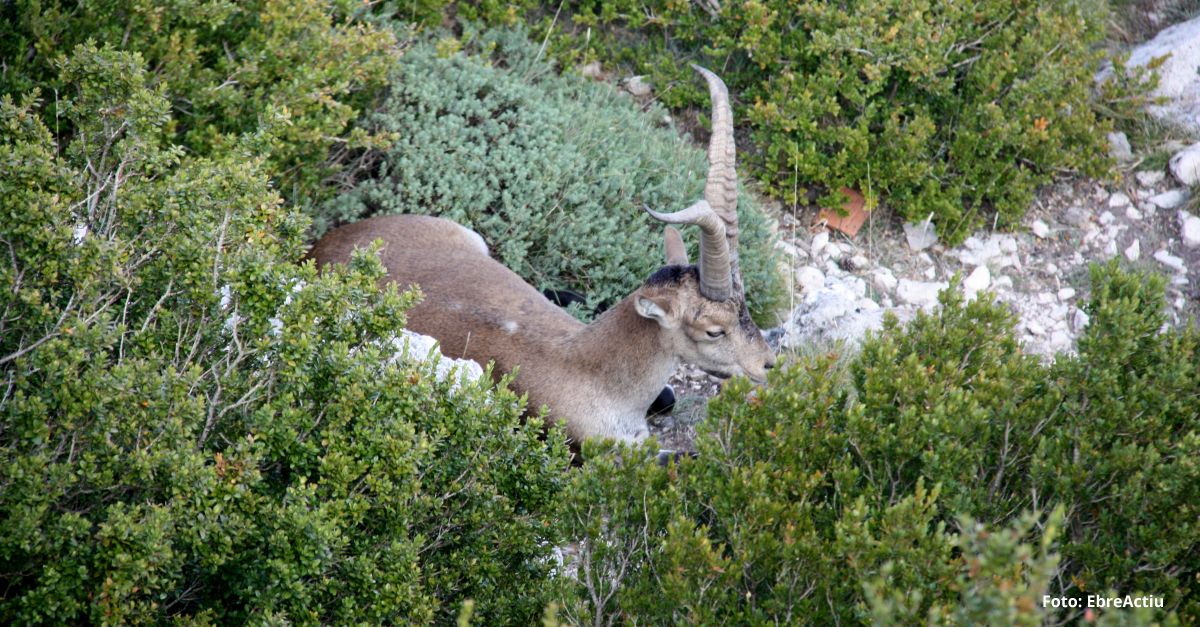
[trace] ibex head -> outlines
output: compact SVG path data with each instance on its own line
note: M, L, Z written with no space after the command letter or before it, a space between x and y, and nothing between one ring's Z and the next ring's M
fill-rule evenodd
M708 153L710 166L703 199L683 211L667 214L645 209L654 218L670 224L696 224L700 229L702 239L698 266L690 266L680 233L668 226L664 235L667 265L652 276L634 296L637 313L654 320L666 330L677 355L713 375L723 377L743 374L760 383L766 380L766 370L774 366L775 357L748 313L738 262L737 184L732 116L727 89L721 79L706 69L693 66L707 81L712 102L712 130Z

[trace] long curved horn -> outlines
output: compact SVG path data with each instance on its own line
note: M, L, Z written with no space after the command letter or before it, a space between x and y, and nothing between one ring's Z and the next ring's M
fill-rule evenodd
M645 206L644 210L656 219L669 224L695 224L700 228L702 236L699 260L700 284L701 293L707 298L717 301L728 300L734 293L725 223L712 209L706 200L701 200L686 209L672 213L659 213Z
M702 230L702 241L700 259L701 292L707 298L721 302L742 291L742 287L737 258L738 220L736 211L737 201L737 185L732 115L727 88L718 76L708 70L693 64L693 68L703 76L708 84L712 103L712 131L708 150L709 170L704 191L704 199L684 210L669 214L658 213L646 208L651 215L661 221L674 224L697 224Z

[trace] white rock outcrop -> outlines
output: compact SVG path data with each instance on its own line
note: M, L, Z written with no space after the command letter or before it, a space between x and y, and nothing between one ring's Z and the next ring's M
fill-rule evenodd
M1172 174L1180 183L1189 186L1195 186L1200 184L1200 141L1184 149L1172 156L1169 162L1169 167Z
M1200 16L1162 30L1153 39L1133 48L1127 63L1129 68L1144 66L1156 58L1169 56L1158 69L1160 83L1152 95L1166 99L1163 104L1148 107L1149 112L1157 117L1175 122L1200 133L1200 73L1196 72L1200 64ZM1107 80L1112 74L1111 67L1101 72L1097 77L1101 81Z

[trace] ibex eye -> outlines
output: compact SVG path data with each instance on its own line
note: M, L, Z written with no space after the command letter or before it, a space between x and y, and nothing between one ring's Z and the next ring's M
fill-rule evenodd
M726 331L722 329L718 329L716 330L709 330L706 332L709 337L714 339L722 337L726 334Z

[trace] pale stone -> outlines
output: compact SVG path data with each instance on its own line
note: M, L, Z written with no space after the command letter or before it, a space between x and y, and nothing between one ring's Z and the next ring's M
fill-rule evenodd
M1200 143L1196 143L1175 154L1169 161L1169 168L1173 176L1181 183L1187 186L1195 186L1200 184Z
M1188 199L1188 194L1185 190L1177 189L1172 189L1149 198L1149 202L1158 207L1164 209L1173 209L1183 204Z
M872 283L877 290L881 292L890 292L896 288L898 282L892 272L887 268L879 268L872 273Z
M1165 177L1165 173L1161 171L1140 171L1136 173L1136 178L1140 186L1147 188L1152 188L1162 182Z
M1058 299L1063 302L1072 298L1076 295L1076 291L1072 288L1069 287L1060 289L1057 293Z
M1156 71L1159 77L1158 85L1151 95L1156 98L1156 103L1147 108L1152 115L1186 126L1194 132L1200 131L1200 75L1196 72L1200 64L1200 16L1190 20L1176 24L1159 32L1154 38L1135 47L1131 51L1127 61L1127 68L1144 67L1156 58L1166 57ZM1097 80L1106 81L1112 76L1112 68L1107 68L1097 75Z
M1186 211L1180 211L1178 217L1180 224L1180 229L1181 239L1185 246L1192 248L1200 246L1200 218Z
M1108 206L1112 208L1119 208L1127 206L1131 204L1130 198L1125 194L1121 192L1115 192L1109 199Z
M1133 160L1133 154L1131 145L1125 133L1121 132L1111 132L1107 135L1109 143L1109 153L1112 158L1119 162L1127 162Z
M813 236L810 245L810 253L815 256L820 254L822 250L829 242L829 233L822 230Z
M1045 329L1038 321L1034 320L1030 320L1025 323L1026 328L1031 334L1040 336L1045 334Z
M1013 281L1011 277L1002 275L995 278L992 284L994 289L998 290L1005 289L1011 289L1013 286Z
M1187 269L1182 259L1169 253L1166 249L1161 249L1153 255L1154 259L1166 266L1180 273L1185 273Z
M936 305L938 293L948 287L948 282L923 282L900 278L897 289L897 298L903 302L924 308L928 308Z
M1100 225L1107 225L1111 224L1115 220L1115 216L1109 211L1104 211L1098 218Z
M802 289L804 293L812 292L823 286L825 281L825 276L818 268L811 266L804 266L797 269L795 273L796 282Z
M1081 309L1076 309L1071 318L1071 324L1073 329L1076 333L1080 332L1087 327L1090 321L1089 315Z
M1136 239L1123 251L1124 256L1130 261L1137 261L1140 257L1140 240Z
M911 223L904 223L903 228L907 242L910 248L914 251L920 251L930 247L938 241L938 237L936 233L936 229L931 222L926 221L915 224Z
M1039 219L1033 222L1030 227L1034 235L1040 238L1047 238L1050 234L1050 228L1043 220Z
M854 255L848 260L851 267L858 270L862 270L868 268L870 264L869 260L864 255Z
M1126 208L1125 213L1126 217L1131 220L1137 221L1143 218L1142 212L1135 207L1131 206Z
M1086 210L1078 206L1074 206L1067 209L1062 216L1063 223L1076 227L1082 227L1089 223L1091 219L1091 214Z
M633 76L626 81L625 88L631 95L641 97L650 95L652 91L652 87L644 76Z
M962 285L964 292L968 298L973 298L981 291L985 289L990 285L991 281L990 271L986 265L980 265L963 280Z

